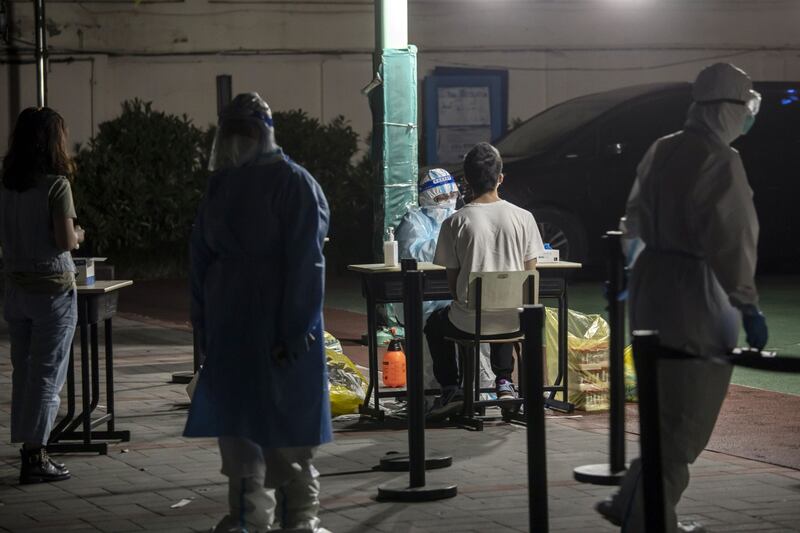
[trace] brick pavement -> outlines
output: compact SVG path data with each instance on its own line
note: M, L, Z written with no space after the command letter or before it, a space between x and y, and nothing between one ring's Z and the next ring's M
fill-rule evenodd
M115 333L118 428L132 431L132 442L112 445L107 456L72 454L63 457L73 473L73 480L47 485L17 486L18 451L9 441L10 371L7 334L0 328L0 530L25 532L100 531L206 531L225 512L226 484L219 471L219 458L214 440L181 438L187 400L182 386L168 383L172 372L191 368L191 335L184 329L170 329L156 323L117 319ZM484 532L527 531L527 498L524 429L499 423L481 432L432 428L426 433L430 451L453 454L453 467L428 473L429 480L458 483L459 495L454 499L422 504L379 503L374 500L379 484L404 476L371 470L385 452L406 450L406 431L338 421L335 442L320 449L317 465L323 476L323 521L333 532ZM693 479L679 510L684 517L703 521L711 531L800 531L800 471L713 452L705 452L692 469ZM571 480L572 467L605 460L606 437L600 431L581 429L571 418L549 417L547 427L550 518L552 531L594 532L615 530L592 511L592 504L610 491L606 488L582 485ZM191 503L177 509L171 507L185 498ZM632 435L629 450L636 449Z

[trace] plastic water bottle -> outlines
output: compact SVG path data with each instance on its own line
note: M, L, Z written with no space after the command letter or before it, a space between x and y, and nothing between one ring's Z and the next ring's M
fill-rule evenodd
M406 386L406 358L402 348L402 344L397 338L391 341L382 361L383 381L384 386L389 387L402 387Z

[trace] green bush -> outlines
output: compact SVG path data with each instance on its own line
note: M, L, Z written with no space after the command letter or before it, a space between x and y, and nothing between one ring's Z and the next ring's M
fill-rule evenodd
M204 130L197 127L184 115L180 117L153 110L152 103L138 100L123 102L121 116L99 126L98 134L79 153L76 160L78 168L74 189L80 224L86 227L88 248L95 255L108 256L121 274L139 278L181 276L187 273L188 239L194 218L208 178L207 163L215 127ZM309 170L322 186L331 207L331 243L326 247L329 269L339 271L351 262L364 262L370 260L370 240L372 225L372 165L366 157L354 163L358 147L358 135L342 116L325 125L301 110L274 113L277 141L291 158Z
M328 200L331 212L330 242L326 247L328 269L341 272L347 264L369 262L371 255L371 238L373 221L372 190L374 181L372 164L369 158L364 157L354 164L354 159L358 149L358 135L343 116L338 116L327 124L321 124L319 120L310 117L301 109L285 112L275 112L274 117L276 139L289 157L306 168L319 182Z
M97 135L78 153L75 193L79 222L86 227L89 247L93 254L107 256L123 272L143 276L173 275L185 270L188 236L207 178L208 134L194 125L185 115L180 117L153 110L151 103L136 99L122 103L122 114L116 119L100 124Z

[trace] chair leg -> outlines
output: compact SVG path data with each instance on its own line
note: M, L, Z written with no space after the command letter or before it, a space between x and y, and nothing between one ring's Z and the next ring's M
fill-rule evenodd
M519 383L518 389L520 398L525 398L525 391L527 387L527 383L525 381L525 367L526 361L523 360L522 353L520 343L514 343L513 346L517 362L518 373Z
M470 417L474 417L474 396L475 394L473 389L474 383L474 377L473 375L475 367L470 355L474 355L474 350L464 349L460 345L459 349L461 349L464 357L464 376L463 380L464 396L464 405L462 413L465 416Z
M474 358L475 362L474 366L475 370L474 389L474 395L475 401L479 401L481 393L481 351L480 353L481 347L479 343L474 349ZM477 407L477 413L481 416L485 416L486 412L486 408L483 406Z

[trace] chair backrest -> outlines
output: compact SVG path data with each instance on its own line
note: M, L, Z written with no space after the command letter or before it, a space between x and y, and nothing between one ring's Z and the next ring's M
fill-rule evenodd
M471 272L469 277L468 308L476 311L480 300L480 311L497 310L507 310L520 308L526 304L538 304L539 274L535 269L530 271L488 272Z

